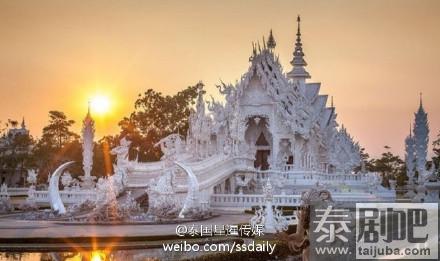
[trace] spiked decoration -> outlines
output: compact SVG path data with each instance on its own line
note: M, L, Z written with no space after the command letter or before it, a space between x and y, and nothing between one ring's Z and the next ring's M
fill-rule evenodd
M267 47L270 49L274 49L276 46L276 42L273 35L272 30L270 30L269 39L268 37L267 43Z
M289 78L311 78L310 74L306 71L304 67L308 65L304 59L304 53L302 47L301 37L300 26L300 16L298 16L297 21L298 25L297 30L297 36L296 40L294 54L293 52L294 57L291 63L293 67L292 71L291 71L287 74Z

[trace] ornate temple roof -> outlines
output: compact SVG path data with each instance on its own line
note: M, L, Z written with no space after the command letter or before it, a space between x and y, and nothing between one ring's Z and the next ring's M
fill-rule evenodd
M252 43L252 54L249 59L250 64L248 69L236 84L224 84L217 86L220 92L225 96L226 102L224 106L214 101L207 105L213 115L215 129L225 125L236 126L229 120L237 117L241 113L239 106L249 106L255 108L264 105L274 105L274 112L278 115L277 119L290 134L296 134L319 145L331 154L329 162L336 165L353 166L360 160L359 153L359 146L348 133L344 127L338 128L335 109L332 101L331 107L327 107L328 95L320 95L321 83L311 82L305 82L311 75L304 69L307 65L304 59L304 53L302 45L300 26L300 18L298 17L298 28L292 63L293 68L290 72L285 73L275 52L276 43L274 35L271 29L267 42L263 40L262 46L258 43ZM253 113L252 108L247 113ZM346 170L350 167L342 167Z

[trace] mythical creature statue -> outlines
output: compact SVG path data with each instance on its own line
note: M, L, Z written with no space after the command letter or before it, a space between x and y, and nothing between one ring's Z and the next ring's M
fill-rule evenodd
M213 127L213 131L216 133L220 133L222 130L227 131L226 129L227 125L227 117L224 106L219 102L216 102L212 96L211 97L211 102L207 101L208 108L211 113L213 114L214 120Z
M73 179L70 173L71 172L66 171L61 177L61 182L64 187L64 189L70 188L69 187L72 183Z
M250 174L235 175L235 183L238 188L239 192L239 194L243 194L243 188L247 187L250 182L253 178L252 174L248 173Z
M173 188L172 182L174 175L174 169L168 169L158 178L157 182L153 181L147 190L148 196L148 207L149 205L148 214L160 218L175 218L178 214L178 212L181 207Z
M258 225L263 225L265 233L273 233L285 231L288 229L288 222L282 214L282 210L278 209L273 203L273 188L271 184L269 177L266 184L263 188L264 194L264 207L262 204L257 211L256 209L255 215L251 218L250 223L254 228Z
M120 145L116 147L111 150L111 154L116 155L117 157L117 164L120 165L124 164L124 165L128 162L129 158L128 158L131 141L130 141L125 137L123 137L120 141Z
M114 166L115 178L120 181L120 185L124 186L127 176L127 170L129 163L129 151L131 143L132 142L128 140L124 136L120 141L120 145L116 147L111 150L111 154L116 155L117 157L117 162ZM119 192L121 189L123 188L119 188Z
M4 184L1 184L0 189L0 198L5 198L9 199L10 197L8 192L8 188L6 183L2 183Z
M179 134L173 133L175 134L171 134L166 137L162 139L154 145L155 147L160 146L161 150L163 154L161 160L167 160L172 161L176 159L178 155L183 153L185 150L185 144L182 140L180 134Z
M34 169L30 169L26 172L28 172L27 180L26 181L30 184L35 185L37 182L37 178L38 174Z
M297 213L297 218L298 222L296 232L291 234L289 234L282 232L277 235L280 240L285 241L288 245L291 252L295 253L302 253L302 261L309 261L309 250L310 243L309 239L310 219L310 206L314 204L331 204L334 202L331 196L331 193L327 190L322 190L310 189L310 190L303 192L301 198L302 203Z
M10 201L10 195L9 195L7 186L4 182L0 187L0 213L7 213L13 210L13 207Z

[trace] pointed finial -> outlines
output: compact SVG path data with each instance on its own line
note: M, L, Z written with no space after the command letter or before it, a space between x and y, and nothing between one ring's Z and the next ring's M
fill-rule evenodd
M423 94L424 93L420 92L420 107L423 107Z
M88 103L88 108L87 115L90 116L91 114L91 101L89 98Z
M276 42L273 35L272 28L270 31L269 37L267 43L267 47L270 49L274 49L276 46Z
M297 32L296 36L297 36L295 45L295 49L293 53L293 60L290 62L293 67L292 71L290 71L287 75L291 78L310 78L310 74L306 71L304 67L308 65L304 59L304 55L302 47L301 35L300 26L300 22L301 20L299 15L298 14L297 21Z
M266 43L264 35L262 40L263 42L263 50L267 49L266 48Z
M334 98L335 97L331 96L331 108L334 108Z
M410 135L409 135L411 139L412 135L412 124L410 121Z
M25 129L26 128L25 119L23 115L21 126L22 129Z

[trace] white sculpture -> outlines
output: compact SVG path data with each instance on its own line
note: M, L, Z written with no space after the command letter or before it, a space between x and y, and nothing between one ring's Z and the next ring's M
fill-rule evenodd
M406 151L406 159L407 175L409 179L407 187L408 189L406 196L412 200L412 202L439 202L438 192L440 189L440 184L438 181L434 164L433 163L430 170L426 170L428 144L429 140L429 130L428 115L423 108L422 96L420 93L420 102L418 110L415 114L413 137L411 130L409 136L405 139ZM415 186L414 182L415 170L416 170L418 174L417 185ZM413 193L415 188L417 193Z
M264 201L265 199L264 208L262 205L257 211L256 209L255 215L251 218L250 223L254 228L258 225L264 225L264 233L274 233L281 232L287 230L288 226L288 222L286 218L282 216L282 211L276 207L273 203L273 188L271 184L269 177L266 184L263 189L264 189Z
M128 158L129 154L129 151L131 143L126 137L123 137L120 141L120 145L116 147L111 150L111 154L116 155L117 157L117 165L122 167L123 166L125 167L129 160Z
M235 181L237 188L238 186L239 192L237 193L242 194L243 194L243 188L248 186L249 183L252 179L252 175L246 174L242 175L236 175L235 177Z
M405 149L406 153L405 158L407 171L408 181L408 188L409 190L407 195L410 199L414 196L413 187L414 183L415 167L416 156L415 147L415 139L412 135L412 131L410 128L410 133L408 137L406 138L405 143Z
M27 170L28 174L26 181L30 184L27 194L27 197L24 205L22 205L26 207L24 208L36 209L38 208L35 201L35 195L37 179L38 174L35 170L31 169Z
M10 198L10 196L8 192L8 188L6 183L2 183L4 184L1 184L0 189L0 199L5 200L3 199L9 200Z
M176 159L177 156L181 154L185 151L185 145L181 138L180 134L171 134L157 142L154 146L160 146L162 153L163 153L162 160L171 162Z
M96 186L97 195L96 204L98 206L102 206L111 202L115 202L119 193L118 188L117 182L114 178L114 176L108 176L110 177L105 177L99 178L97 183Z
M65 171L63 175L61 177L61 182L64 188L65 189L69 188L70 184L71 185L73 181L73 179L69 171Z
M50 205L52 209L52 210L59 214L65 214L66 210L60 196L59 191L59 179L64 170L73 164L74 164L74 161L70 161L63 164L56 169L53 173L50 178L49 187L49 192L48 190L49 196Z
M10 197L7 186L4 182L0 187L0 213L8 213L12 211L14 209L11 203Z
M175 164L184 170L188 176L188 189L187 196L184 203L183 207L179 214L179 218L184 218L187 212L195 209L200 208L200 203L198 199L199 190L199 186L197 178L194 174L190 168L179 162L175 162Z
M175 193L171 184L171 171L161 176L158 181L156 185L152 185L147 189L148 197L148 207L149 205L148 214L152 216L163 218L172 218L177 217L181 208L180 200Z
M419 181L427 175L426 170L426 161L429 138L428 116L423 107L422 97L420 97L420 105L418 110L415 115L414 134L415 143L416 159L416 169L419 174Z
M26 202L28 205L36 203L35 202L35 186L33 185L31 185L28 190L27 195Z
M28 172L27 181L29 184L34 185L37 183L37 178L38 174L34 169L30 169L26 172Z
M90 111L90 103L89 106L88 113L83 121L82 134L82 140L83 138L82 144L83 154L82 152L83 158L83 165L84 177L82 177L83 183L83 187L89 189L94 186L93 182L93 178L96 178L91 176L91 172L93 163L94 132L95 132L94 121L91 116Z
M125 136L120 140L120 145L116 147L111 150L111 154L116 155L117 159L117 160L116 166L114 166L114 171L121 183L124 187L127 176L127 169L129 166L129 151L131 143Z

